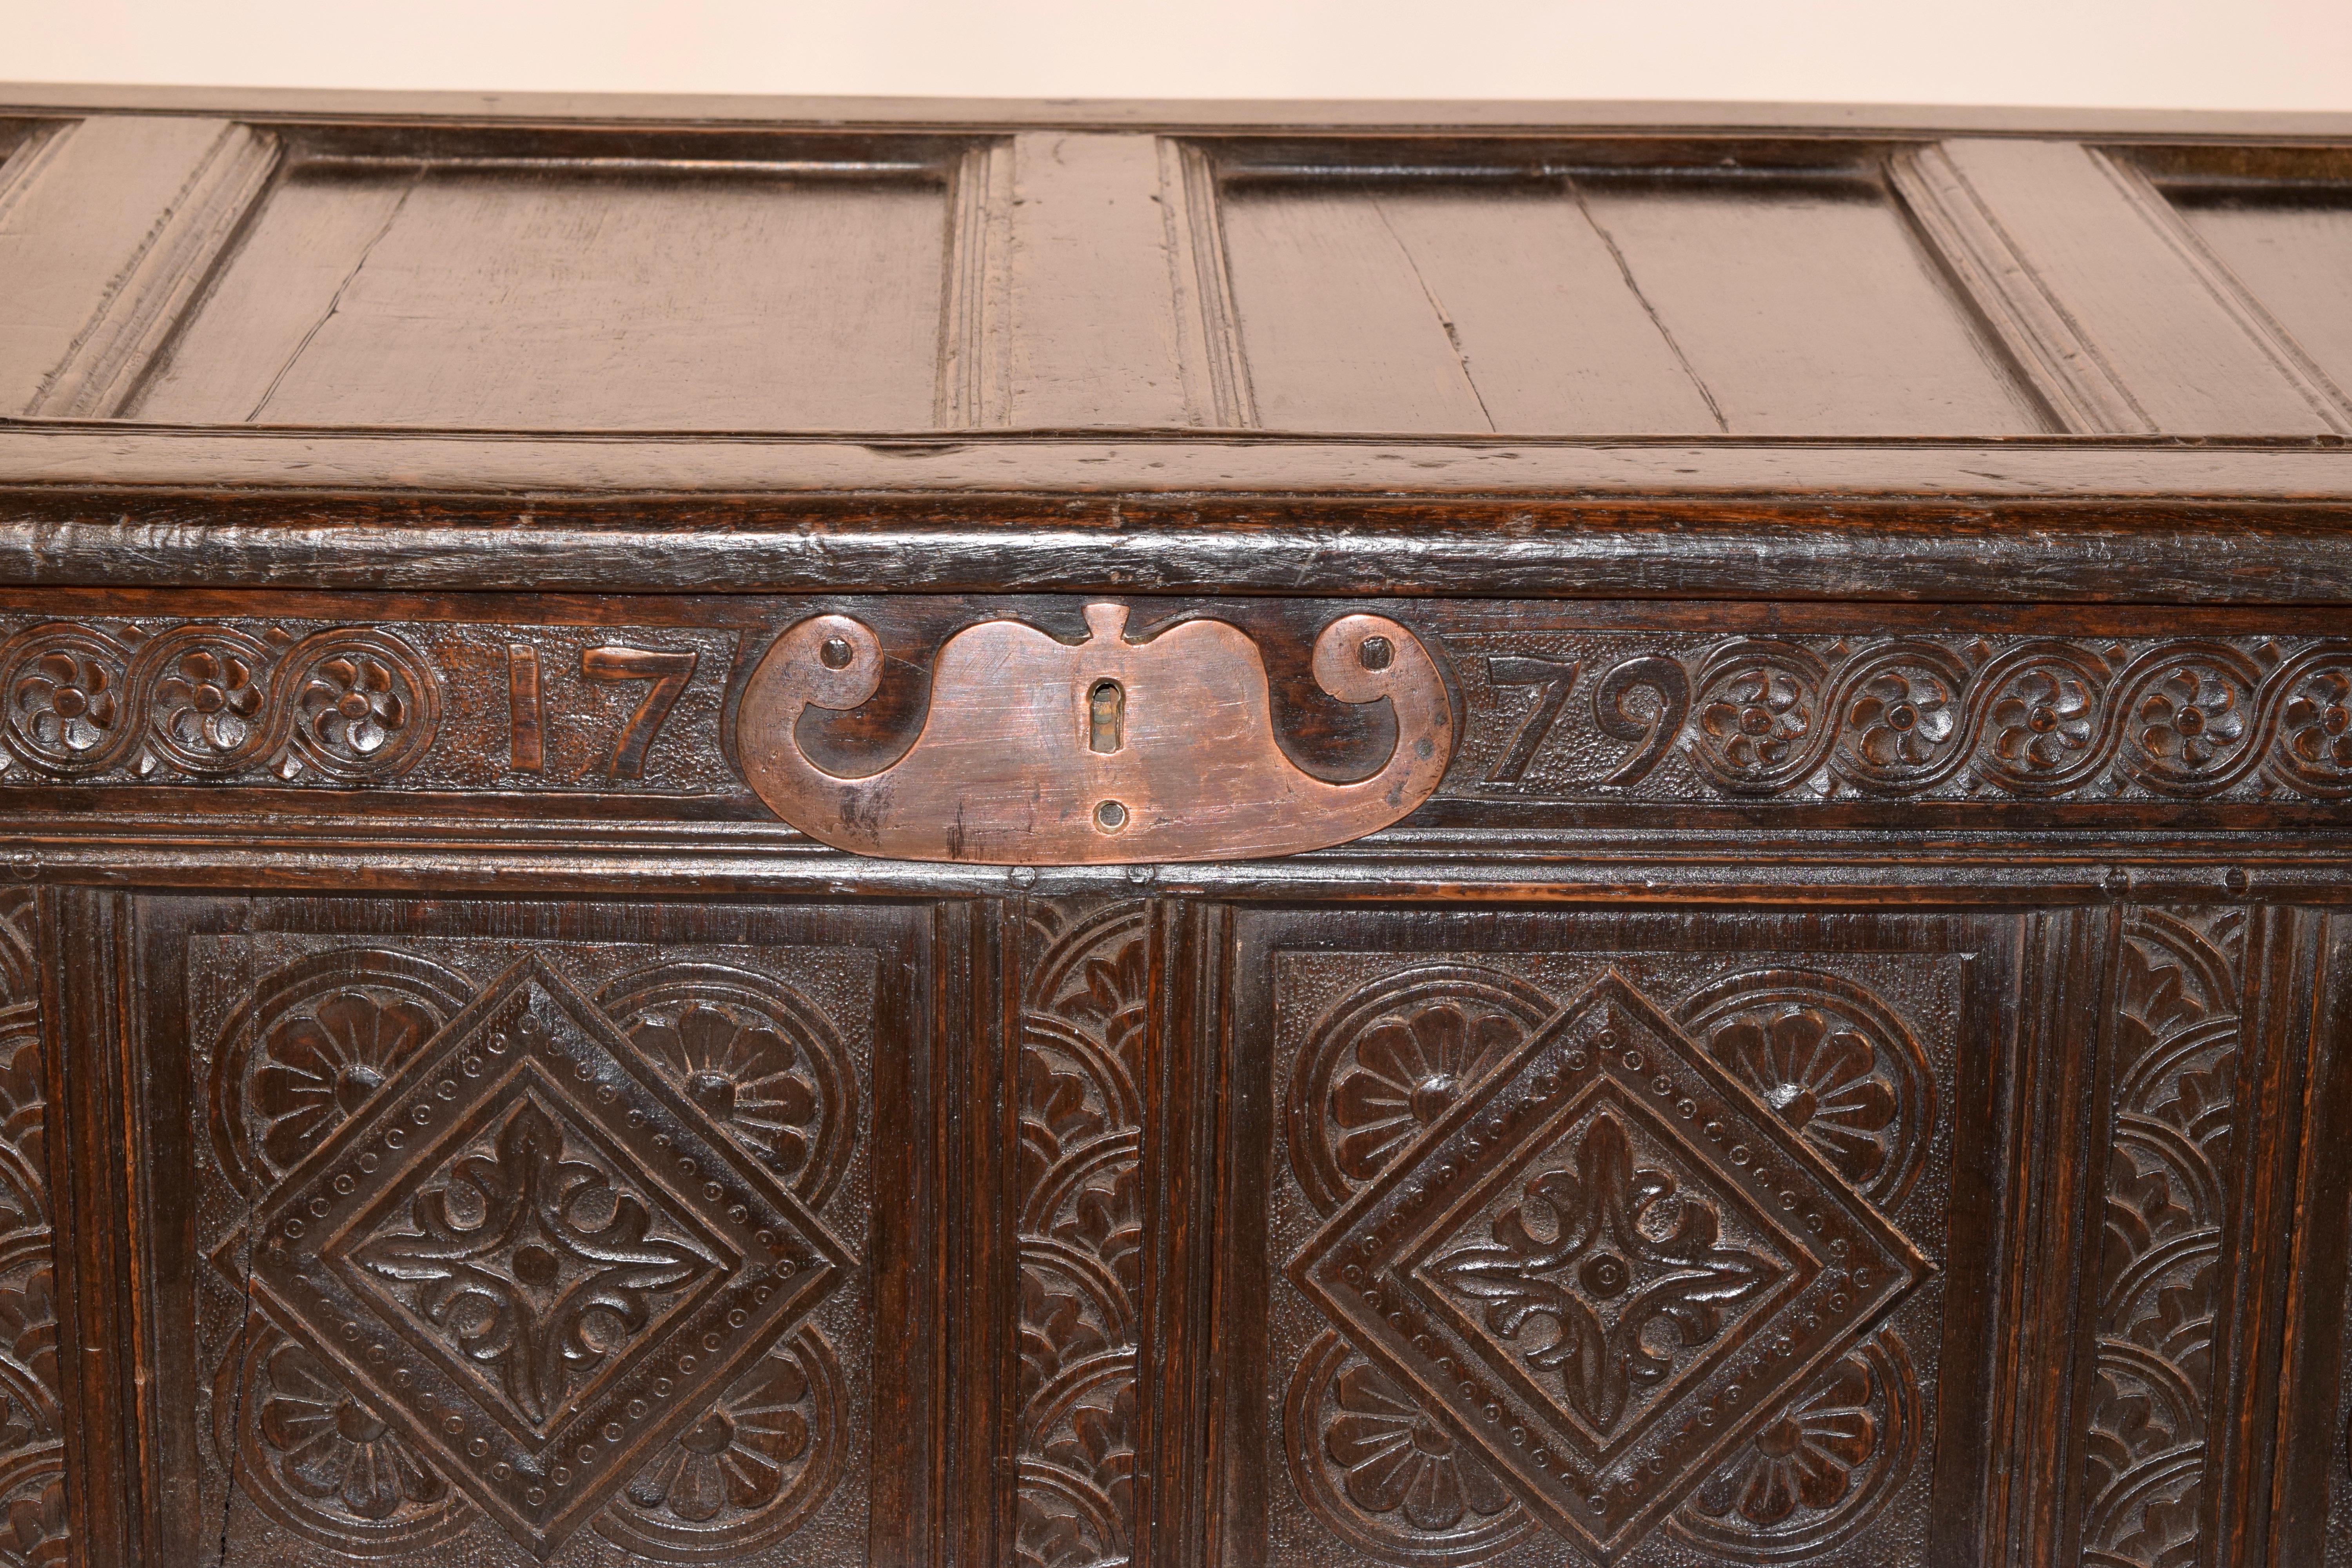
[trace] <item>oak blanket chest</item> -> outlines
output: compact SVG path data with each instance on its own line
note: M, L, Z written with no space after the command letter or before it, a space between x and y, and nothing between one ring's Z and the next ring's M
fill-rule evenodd
M554 100L5 88L0 113L0 1564L908 1565L2194 1567L2352 1564L2345 1344L2352 1158L2352 119L1747 108Z

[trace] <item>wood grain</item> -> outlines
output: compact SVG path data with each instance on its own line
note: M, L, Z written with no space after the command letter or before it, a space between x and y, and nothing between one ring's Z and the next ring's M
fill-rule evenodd
M216 423L405 425L467 427L794 428L839 421L908 427L929 423L942 248L939 190L797 180L731 169L683 183L557 170L520 173L424 164L365 173L299 173L281 185L139 411L145 419Z
M2352 1552L2352 630L2342 117L1776 108L622 100L20 87L0 143L0 1561L50 1564L884 1564L941 1568L2296 1568Z
M2092 150L2058 142L1954 141L1942 149L2019 253L2033 282L2048 291L2092 344L2148 430L2215 436L2249 431L2320 432L2333 426L2242 322L2235 310L2176 251L2112 164Z
M216 241L225 215L248 189L254 139L226 121L207 119L101 116L55 129L20 147L5 167L6 185L0 189L0 283L11 303L0 329L0 407L17 413L39 412L54 395L60 414L88 412L74 402L84 377L109 381L124 372L111 350L153 341L144 325L165 312L143 289L180 298L191 274L201 274L199 253ZM169 221L193 194L205 212L175 224ZM133 281L144 288L128 298L118 297Z

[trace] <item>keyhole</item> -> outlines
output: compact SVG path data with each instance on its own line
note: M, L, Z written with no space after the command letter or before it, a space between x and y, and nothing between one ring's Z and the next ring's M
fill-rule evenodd
M1123 747L1124 691L1118 682L1106 679L1097 682L1089 691L1089 748L1097 753L1113 753Z

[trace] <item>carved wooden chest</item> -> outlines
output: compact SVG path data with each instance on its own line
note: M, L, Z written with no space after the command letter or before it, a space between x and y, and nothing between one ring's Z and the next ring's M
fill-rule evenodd
M2352 1562L2344 1345L2352 1163L2352 121L1841 110L531 100L8 89L0 98L0 1564L890 1564L1700 1568L1702 1564L2305 1565Z

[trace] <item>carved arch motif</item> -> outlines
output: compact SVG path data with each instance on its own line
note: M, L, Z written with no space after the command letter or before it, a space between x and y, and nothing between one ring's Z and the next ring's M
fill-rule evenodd
M1139 1179L1142 1079L1152 1022L1150 912L1140 903L1108 906L1062 923L1050 909L1036 916L1030 938L1039 950L1024 983L1016 1071L1020 1330L1016 1552L1022 1563L1060 1568L1123 1562L1132 1551L1142 1247Z

